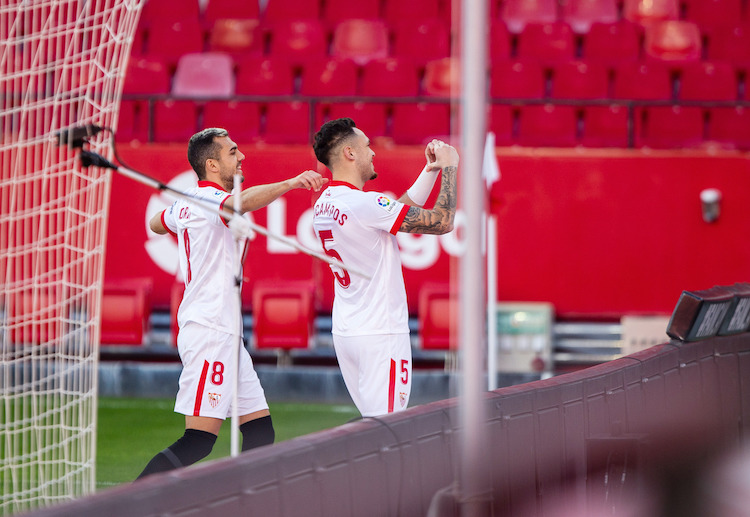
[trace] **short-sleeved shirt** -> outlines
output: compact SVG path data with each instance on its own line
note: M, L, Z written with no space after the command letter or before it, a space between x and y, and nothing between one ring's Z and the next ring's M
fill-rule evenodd
M185 289L178 313L178 325L182 328L190 321L217 330L236 335L241 334L239 298L235 281L239 268L236 243L225 221L218 213L185 200L180 199L162 213L162 223L167 230L178 238L179 267L185 282ZM198 186L186 192L190 196L216 204L217 208L223 206L230 194L217 184L206 181L199 181Z
M313 227L327 254L371 276L371 281L333 266L335 292L332 315L332 333L344 336L408 333L408 310L399 250L395 235L405 217L409 207L379 192L365 192L347 183L333 180L323 192L314 207Z

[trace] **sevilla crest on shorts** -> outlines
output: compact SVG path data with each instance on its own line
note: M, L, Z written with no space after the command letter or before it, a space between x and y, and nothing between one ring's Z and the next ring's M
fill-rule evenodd
M403 392L399 392L399 398L401 406L402 407L404 407L406 403L406 400L407 394Z
M212 408L216 408L218 406L221 396L221 394L216 393L208 393L209 403Z

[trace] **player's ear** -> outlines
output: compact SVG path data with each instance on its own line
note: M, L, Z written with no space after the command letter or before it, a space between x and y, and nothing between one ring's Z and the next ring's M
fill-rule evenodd
M354 158L354 154L353 150L351 146L345 146L342 148L342 152L345 159L349 160L353 160Z
M218 164L217 160L210 158L206 160L205 165L205 170L208 171L214 172L218 170Z

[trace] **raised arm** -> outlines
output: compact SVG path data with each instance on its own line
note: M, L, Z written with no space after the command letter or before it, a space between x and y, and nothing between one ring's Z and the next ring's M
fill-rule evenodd
M444 234L452 231L457 199L457 190L456 177L459 158L457 151L451 146L442 142L433 145L434 161L428 154L428 164L425 170L436 171L442 169L440 192L432 210L428 210L415 206L410 206L406 216L399 229L403 232L425 234ZM410 198L408 193L401 197L402 202L408 202Z
M244 213L249 211L253 211L266 206L281 196L294 189L303 188L310 190L318 191L328 182L328 178L323 178L317 171L307 170L298 175L293 178L274 183L253 186L243 190L241 194L241 211ZM233 207L233 200L231 196L225 203L225 207Z

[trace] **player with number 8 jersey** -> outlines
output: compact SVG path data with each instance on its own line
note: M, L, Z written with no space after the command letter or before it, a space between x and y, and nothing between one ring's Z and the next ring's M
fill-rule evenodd
M242 162L245 157L223 128L208 128L192 136L188 145L188 159L198 178L198 186L188 193L197 201L214 201L216 209L212 210L203 204L181 199L164 211L153 215L149 223L150 229L157 234L172 233L178 240L180 270L185 282L185 291L179 307L177 347L183 366L174 410L185 415L185 433L180 439L154 456L138 478L192 464L208 455L213 448L223 421L232 413L235 378L237 374L237 404L239 429L242 434L242 451L273 443L275 435L266 398L248 352L239 342L242 334L241 319L240 286L242 257L238 257L235 236L227 221L237 195L241 213L264 207L293 188L319 190L327 182L318 172L306 171L286 181L253 186L231 195L236 174L242 178Z
M349 118L327 121L316 134L313 146L317 159L331 170L333 179L316 202L313 211L313 226L325 253L366 273L371 279L349 274L346 270L331 265L334 278L334 297L332 317L333 343L344 381L355 404L363 416L377 416L405 409L410 398L412 381L412 360L408 321L408 308L399 250L395 235L400 232L443 234L452 230L456 203L456 174L458 155L454 147L435 139L425 149L427 165L407 193L395 200L380 192L362 190L366 182L376 177L373 164L375 154L365 133ZM441 170L442 174L440 193L432 211L422 209Z

